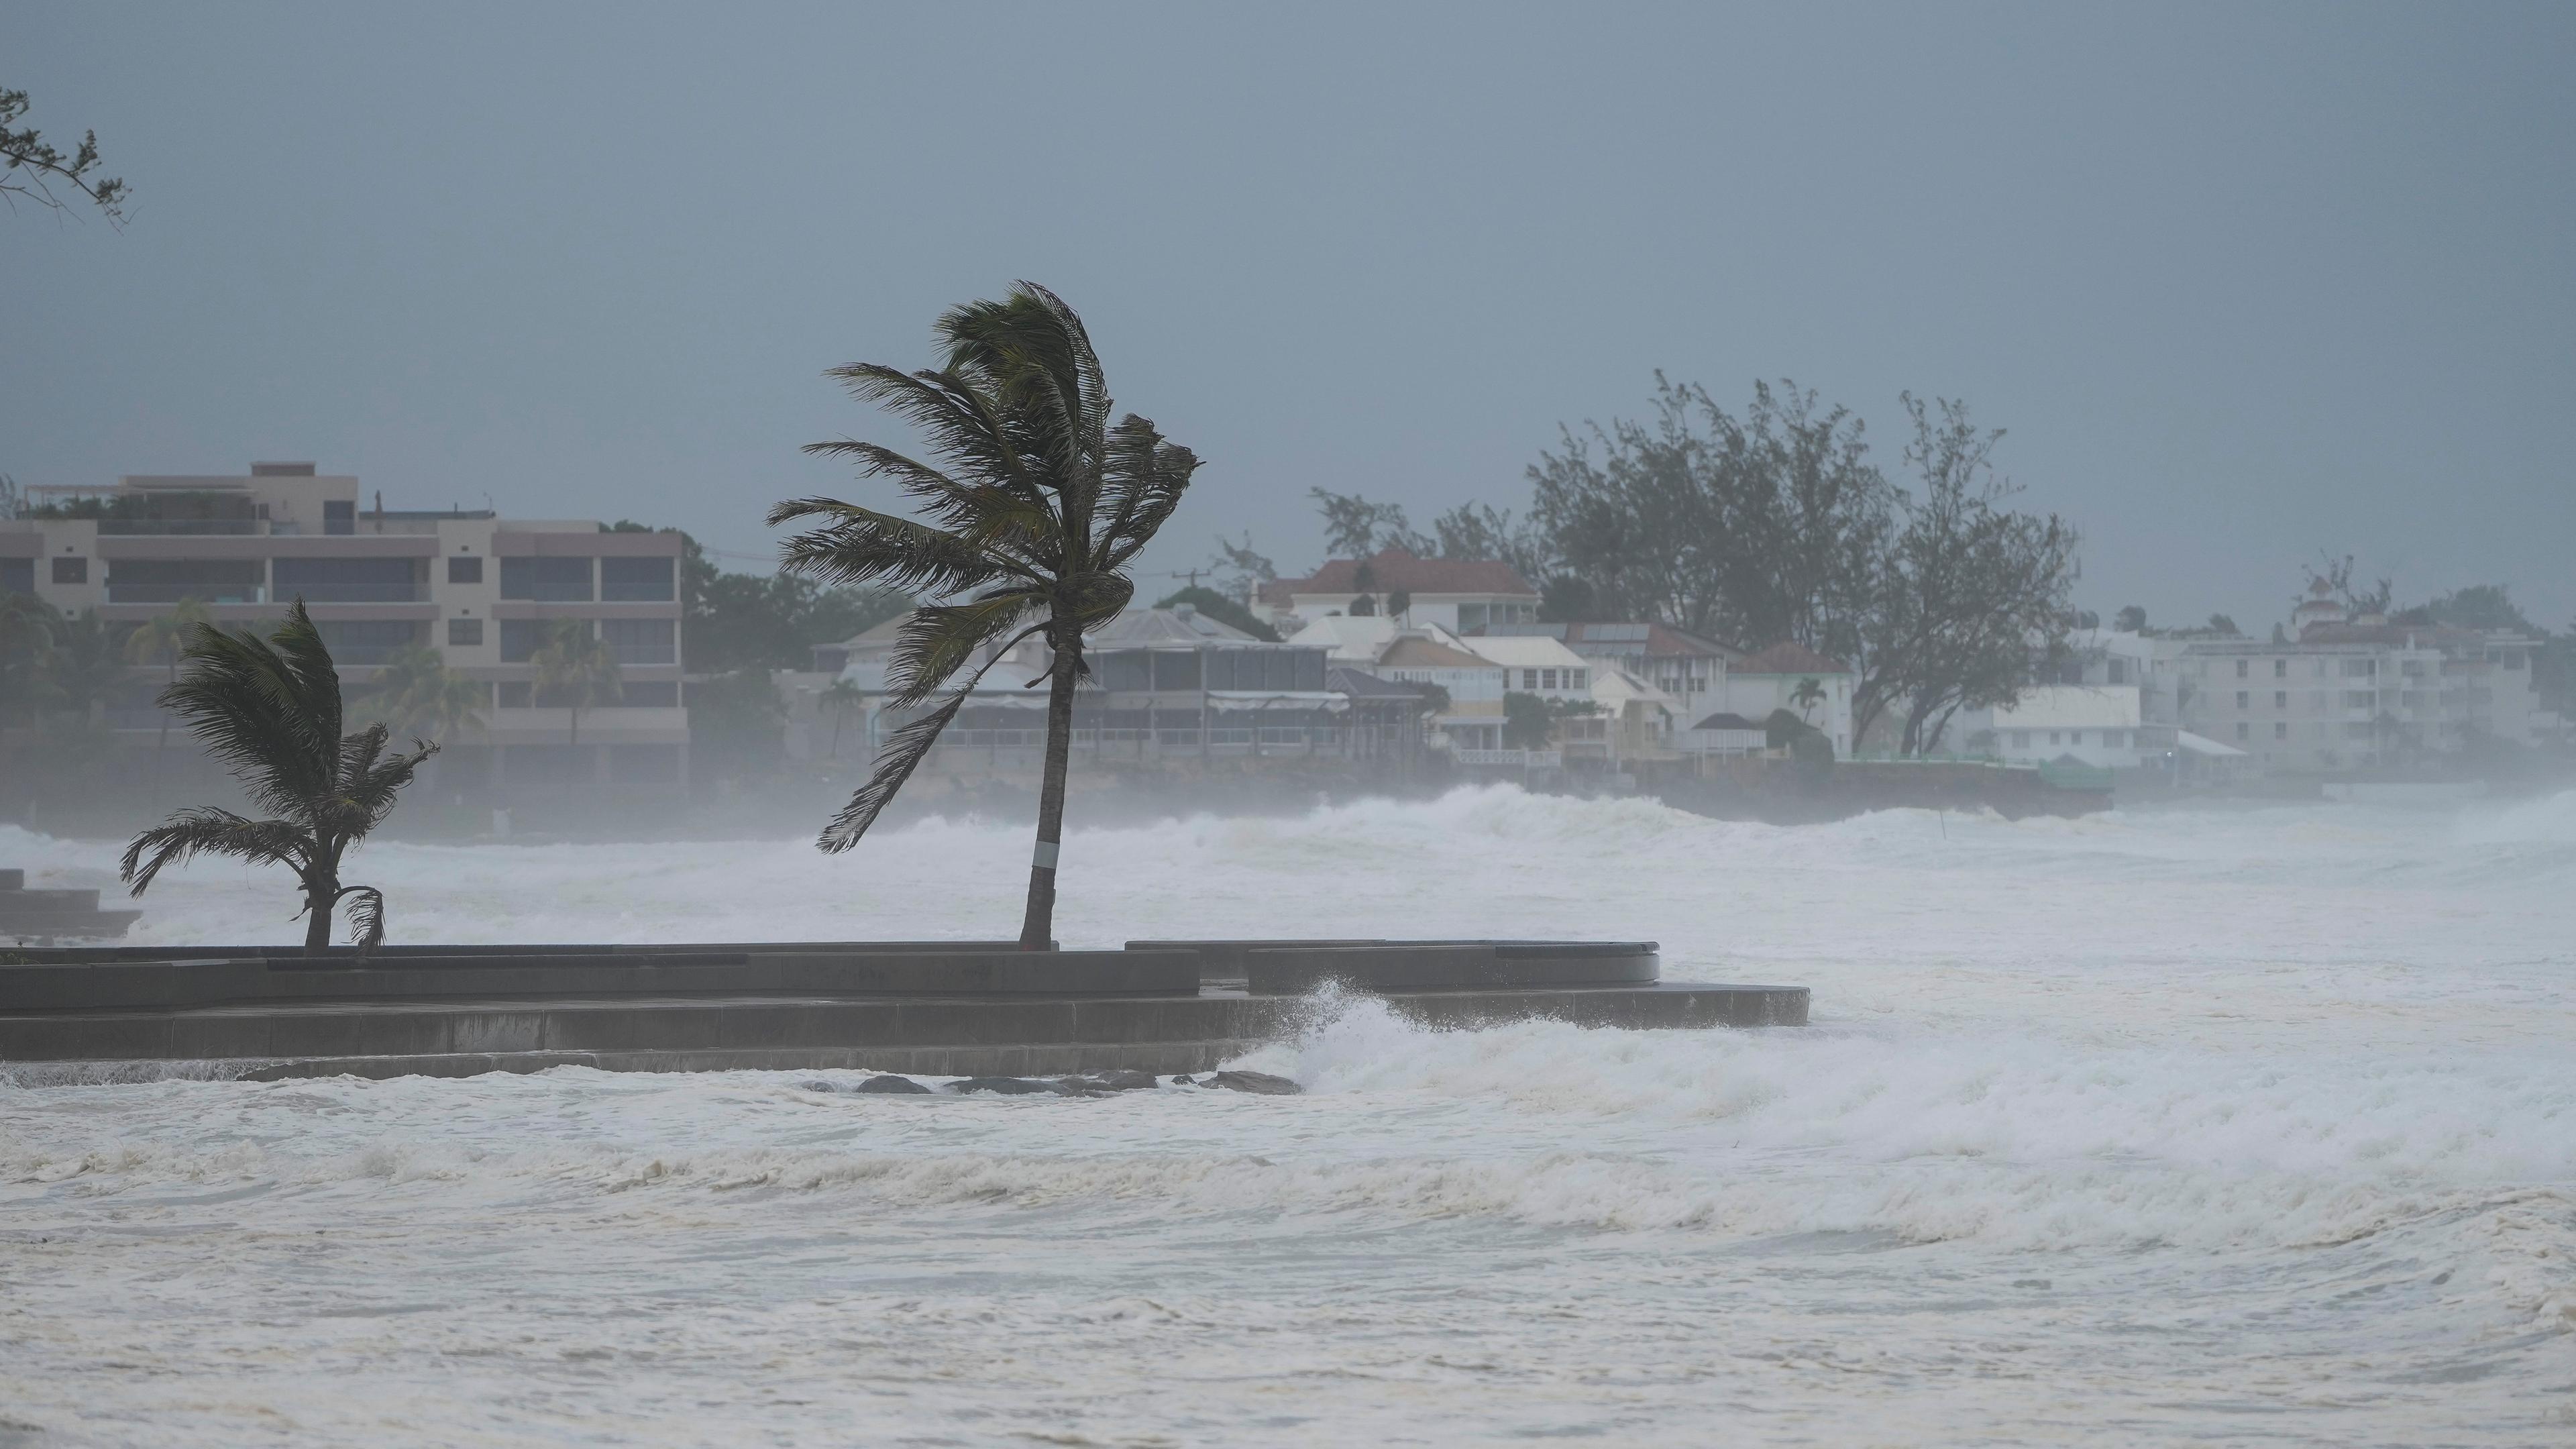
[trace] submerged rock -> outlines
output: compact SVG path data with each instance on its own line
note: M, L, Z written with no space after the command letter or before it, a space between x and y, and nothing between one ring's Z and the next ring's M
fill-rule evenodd
M1265 1073L1245 1071L1217 1071L1201 1081L1197 1085L1264 1095L1294 1095L1302 1093L1302 1087L1291 1079Z
M866 1079L851 1090L864 1094L929 1094L932 1089L908 1077L894 1074L883 1074Z
M986 1091L1009 1095L1026 1094L1069 1094L1081 1090L1060 1083L1033 1079L999 1076L968 1077L949 1084L947 1091L961 1094Z

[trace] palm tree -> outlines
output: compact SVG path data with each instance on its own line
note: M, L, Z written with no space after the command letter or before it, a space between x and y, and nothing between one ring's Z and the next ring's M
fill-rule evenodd
M10 593L0 596L0 726L4 726L11 711L22 711L25 724L32 730L41 723L42 705L52 689L45 668L62 622L57 611L33 594Z
M483 728L481 710L490 700L490 686L449 669L436 649L416 644L397 649L387 656L368 693L357 702L357 714L366 722L384 724L392 733L420 735L443 744L461 730Z
M362 956L383 942L384 901L377 888L340 884L342 858L390 813L400 790L438 746L418 739L412 752L386 756L387 729L381 723L344 736L340 683L328 651L299 598L269 639L198 625L184 649L185 670L158 702L178 714L245 787L254 802L277 818L257 820L214 807L183 810L135 838L122 859L122 877L140 897L164 866L204 853L293 868L304 891L308 954L321 954L328 946L331 915L343 898L356 897L349 914Z
M833 713L834 727L829 755L836 760L838 743L849 711L864 701L866 695L854 682L845 678L837 678L819 694L817 705Z
M591 632L587 620L567 619L556 622L546 642L530 659L536 670L534 689L539 704L566 707L571 711L568 743L577 747L579 716L586 709L616 702L623 690L620 669L611 646Z
M186 596L173 605L170 611L145 622L134 630L125 640L124 657L130 664L147 665L157 660L167 663L169 685L176 685L180 659L191 631L197 626L213 624L213 616L204 601ZM171 718L165 711L160 718L154 761L153 782L156 797Z
M1826 701L1827 695L1819 680L1814 678L1806 678L1801 680L1791 693L1790 701L1798 710L1802 719L1812 724L1809 712Z
M806 517L831 520L785 542L784 567L837 584L883 584L935 597L906 619L889 676L893 706L912 710L948 690L937 706L892 733L871 777L820 834L820 848L837 852L854 846L916 768L991 665L1026 638L1040 636L1050 650L1047 746L1022 946L1045 950L1050 942L1074 704L1084 632L1116 617L1134 595L1126 567L1177 507L1200 460L1133 413L1114 422L1103 369L1077 313L1047 289L1021 281L1005 300L969 303L944 314L935 330L947 353L943 367L909 374L881 364L854 364L831 371L859 401L881 404L919 428L938 467L872 443L849 440L808 445L807 452L853 459L862 477L885 477L932 518L926 523L819 496L782 503L769 515L772 526Z

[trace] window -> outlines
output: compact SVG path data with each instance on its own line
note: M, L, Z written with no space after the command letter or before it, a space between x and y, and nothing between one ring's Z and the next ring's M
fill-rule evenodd
M669 556L656 557L604 557L600 559L600 598L605 601L669 601L675 598L673 561Z
M35 590L34 560L0 558L0 594L33 594Z
M621 665L671 664L677 661L675 621L668 619L606 619L598 622L599 633Z
M2031 742L2031 732L2024 730L2016 730L2009 733L2012 747L2019 749L2027 749Z
M239 602L262 602L267 568L258 560L129 559L116 561L106 581L109 603L166 603L192 597L212 603Z
M1154 653L1151 657L1154 686L1157 690L1195 690L1200 688L1202 672L1199 653L1195 651Z
M556 621L548 620L503 619L499 621L499 646L501 663L523 663L528 661L539 648L543 646Z
M679 685L677 681L637 681L623 683L620 704L632 708L673 708L679 705Z
M1586 680L1589 671L1581 669L1566 670L1567 680L1567 689L1574 691L1582 691L1587 689Z
M2274 727L2274 740L2279 741L2286 741L2288 737L2288 725L2284 723L2276 723Z
M1144 650L1126 650L1100 655L1095 663L1102 688L1113 691L1132 691L1150 688L1150 658ZM1244 687L1258 687L1257 683Z
M354 534L355 500L326 500L323 504L324 534L329 535L349 535Z
M2117 730L2104 731L2103 743L2106 748L2126 748L2129 742L2128 732Z
M78 585L87 583L87 557L54 557L51 562L51 581L58 585L69 584Z
M336 663L343 665L381 664L397 650L421 643L425 625L415 620L317 620L316 628Z
M2240 711L2250 709L2250 691L2236 691L2235 696L2235 707Z
M591 558L530 557L506 557L500 560L500 596L505 599L559 602L586 602L592 599Z
M1541 670L1541 681L1540 688L1544 690L1553 691L1559 688L1559 671L1551 668Z
M2235 735L2238 741L2245 741L2250 739L2250 724L2240 721L2235 724Z
M2060 745L2060 732L2051 730L2048 734L2048 745L2054 747Z
M2369 677L2375 674L2376 660L2365 658L2343 660L2341 672L2345 678Z
M2344 708L2369 708L2374 706L2376 699L2375 692L2370 690L2348 690L2343 692L2342 699Z
M1535 669L1522 669L1522 688L1524 692L1536 692L1540 687L1538 682L1539 676L1539 671Z
M2275 691L2273 697L2275 710L2284 710L2288 709L2288 691Z
M483 621L479 619L456 618L447 621L447 644L452 647L479 647L484 641Z
M2235 660L2235 674L2239 679L2248 677L2249 669L2249 661L2243 659Z
M483 581L483 560L478 556L455 556L447 559L447 582L452 585L459 584L480 585Z
M302 598L309 603L354 602L411 602L424 598L421 561L409 558L278 558L272 562L272 584L279 599Z

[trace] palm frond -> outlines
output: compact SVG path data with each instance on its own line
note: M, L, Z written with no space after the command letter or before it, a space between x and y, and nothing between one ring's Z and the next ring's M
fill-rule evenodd
M336 732L326 737L301 710L304 694L278 651L254 635L200 626L193 631L180 678L158 695L159 702L178 716L264 809L290 815L330 789L339 740Z
M120 879L130 884L131 894L140 897L164 867L204 854L226 856L257 864L283 864L301 872L308 864L309 836L294 823L276 820L253 820L219 808L206 807L175 812L165 824L137 835L121 861Z
M1033 589L1010 589L984 595L957 605L924 604L908 616L900 632L887 680L894 705L911 708L938 692L951 676L974 659L976 652L1019 625L1032 610L1044 607L1044 597Z
M380 890L367 886L347 886L340 889L334 901L354 897L349 908L349 916L358 958L363 961L384 942L385 901Z
M801 517L828 516L839 521L791 537L782 544L782 568L836 584L859 586L885 584L910 592L951 594L985 586L1008 574L1034 583L1040 576L1024 562L976 547L972 542L928 525L826 498L805 498L774 507L769 518L772 527Z
M882 406L913 425L930 442L933 452L990 481L1029 483L1024 462L994 410L984 404L969 379L953 371L908 373L884 364L860 363L827 370L857 399ZM895 474L899 485L909 487L902 473Z
M389 814L400 790L411 782L420 763L438 751L436 743L414 739L415 750L387 757L383 753L389 735L384 725L376 725L347 737L343 742L340 795L347 803L351 816L344 827L351 836L364 836Z
M1151 421L1130 413L1112 433L1103 478L1104 503L1111 513L1099 536L1097 566L1108 569L1123 567L1153 536L1177 508L1201 463L1193 451L1167 441Z

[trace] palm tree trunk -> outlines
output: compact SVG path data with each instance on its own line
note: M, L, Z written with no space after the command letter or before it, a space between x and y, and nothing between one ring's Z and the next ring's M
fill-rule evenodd
M307 888L307 933L304 950L308 956L324 955L328 951L333 910L336 904L336 887Z
M1047 950L1053 941L1052 918L1055 900L1056 863L1062 835L1063 806L1068 774L1080 643L1078 633L1055 652L1050 689L1045 763L1039 806L1037 837L1021 941L1023 950Z

